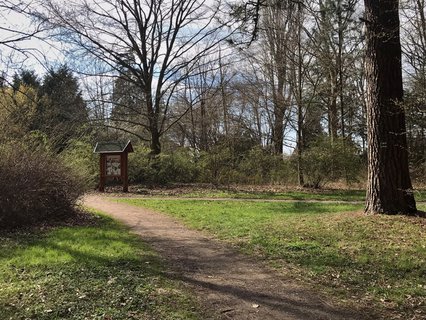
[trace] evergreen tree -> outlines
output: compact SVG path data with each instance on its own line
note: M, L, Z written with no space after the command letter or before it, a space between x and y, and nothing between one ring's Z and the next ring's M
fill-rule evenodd
M63 150L69 140L79 136L83 126L88 120L88 112L76 79L68 67L64 65L55 70L51 69L44 77L40 90L41 94L44 98L39 108L40 122L40 130L46 132L52 140L55 149L59 152Z
M13 77L13 79L12 86L15 91L19 90L20 86L23 85L27 87L31 87L35 89L39 89L41 84L40 81L39 77L37 75L34 70L29 70L25 69L21 71L19 72L21 73L15 73Z

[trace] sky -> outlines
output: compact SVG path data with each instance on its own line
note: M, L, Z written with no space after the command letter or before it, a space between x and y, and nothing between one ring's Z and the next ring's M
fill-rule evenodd
M64 56L61 52L60 44L45 40L38 37L33 37L14 43L4 44L9 40L19 38L25 33L32 32L36 26L26 15L16 13L10 10L0 8L0 65L3 73L7 73L9 77L22 67L35 70L39 74L43 74L51 67L64 61ZM16 30L19 32L13 32L9 30ZM0 1L0 6L5 2Z

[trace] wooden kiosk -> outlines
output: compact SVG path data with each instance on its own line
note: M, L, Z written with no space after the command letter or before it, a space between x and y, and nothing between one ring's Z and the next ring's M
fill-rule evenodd
M104 192L107 179L121 179L123 186L123 192L128 192L128 153L133 152L133 148L130 140L126 142L115 141L111 142L97 142L93 152L100 154L100 176L99 191Z

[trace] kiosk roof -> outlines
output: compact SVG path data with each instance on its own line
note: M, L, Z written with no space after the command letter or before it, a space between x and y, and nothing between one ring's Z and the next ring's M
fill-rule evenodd
M97 142L96 144L93 152L96 153L116 153L133 152L133 148L130 140L126 141L128 142L121 141L117 141Z

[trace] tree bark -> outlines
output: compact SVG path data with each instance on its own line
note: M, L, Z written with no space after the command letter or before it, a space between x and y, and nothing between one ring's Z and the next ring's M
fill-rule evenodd
M409 174L408 155L405 120L405 113L402 105L403 93L401 62L401 48L399 32L399 21L398 0L365 0L365 16L367 31L366 66L367 88L367 128L368 150L368 179L366 203L366 213L379 214L412 214L416 212L416 206L412 190L412 186Z
M201 117L200 122L201 126L200 139L199 147L201 151L208 151L209 148L208 143L207 121L206 108L206 103L204 98L201 98L200 105Z
M160 154L161 152L160 133L159 134L158 130L152 130L151 135L151 142L150 147L151 151L150 154L154 156Z
M284 97L283 93L284 89L284 81L282 78L282 73L277 76L279 77L276 92L274 99L274 124L273 137L272 137L274 148L275 154L279 155L283 154L284 130L284 116L285 112Z
M149 132L151 136L150 147L151 150L150 153L153 156L157 155L161 153L161 143L160 141L161 133L158 127L158 114L157 110L154 106L150 93L146 92L145 94L147 98L146 99L146 106L147 114L149 115L148 119L149 123Z
M302 8L300 0L297 5L297 17L298 33L297 40L298 62L298 87L297 96L298 94L297 103L298 114L297 117L298 126L297 133L297 147L298 169L298 181L300 186L304 186L304 170L302 162L302 157L304 149L304 136L303 131L304 127L303 102L302 73L302 66L303 62L302 51L302 18Z

